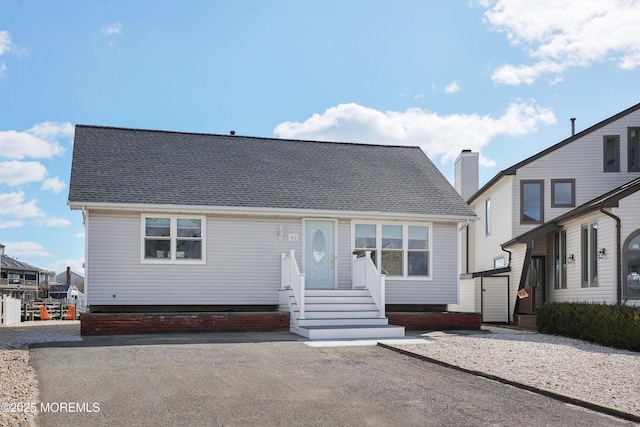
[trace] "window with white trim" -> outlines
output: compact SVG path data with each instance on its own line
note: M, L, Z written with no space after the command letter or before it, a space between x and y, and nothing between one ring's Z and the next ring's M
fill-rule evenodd
M353 227L353 242L354 254L364 257L365 251L371 251L371 258L381 273L389 276L406 278L417 277L427 278L431 276L431 226L422 224L393 224L371 223L355 223Z
M142 262L178 263L205 263L204 253L205 241L205 218L194 216L142 215Z

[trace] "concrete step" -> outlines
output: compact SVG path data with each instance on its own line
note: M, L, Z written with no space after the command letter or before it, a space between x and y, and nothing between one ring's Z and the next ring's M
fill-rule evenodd
M373 318L369 317L367 318L313 318L297 319L298 325L300 327L315 326L341 326L345 325L372 326L388 325L388 318Z
M305 297L310 296L336 296L340 297L359 296L370 296L370 292L365 289L332 289L326 290L306 289L305 292Z
M377 310L376 304L372 302L368 303L317 303L309 301L305 301L305 311L331 311L335 312L348 311L366 311Z
M397 338L406 336L404 327L391 325L383 326L368 326L345 325L341 326L319 326L299 327L291 331L310 339L342 339L365 338Z
M348 318L379 318L379 311L377 310L344 311L317 311L309 310L305 309L305 318L314 319ZM294 310L293 317L298 318L300 313L296 310Z
M353 304L374 303L373 299L370 295L352 296L310 296L306 295L305 298L305 304L312 303L325 303L332 304L330 303L342 304L349 303Z

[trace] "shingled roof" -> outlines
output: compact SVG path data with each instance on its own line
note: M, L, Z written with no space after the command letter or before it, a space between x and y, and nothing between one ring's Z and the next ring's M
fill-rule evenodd
M475 215L420 148L295 140L76 125L69 195L69 204L146 204L317 210L377 212L459 217L471 217Z

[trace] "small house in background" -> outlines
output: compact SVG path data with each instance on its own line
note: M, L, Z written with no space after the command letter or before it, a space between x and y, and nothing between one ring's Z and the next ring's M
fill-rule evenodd
M5 254L5 246L0 243L0 293L10 293L20 297L24 301L36 299L41 296L39 287L41 274L44 270L11 257Z
M78 125L76 129L68 203L72 209L82 211L86 233L86 273L85 290L91 313L83 318L83 333L117 333L178 330L268 330L282 327L311 338L403 336L407 319L417 319L426 312L437 312L446 323L446 305L458 303L458 227L476 216L419 147L308 141L134 129Z
M55 276L55 280L58 284L71 285L76 287L80 292L84 292L84 276L72 271L70 267L66 267L68 268L63 272L59 273Z

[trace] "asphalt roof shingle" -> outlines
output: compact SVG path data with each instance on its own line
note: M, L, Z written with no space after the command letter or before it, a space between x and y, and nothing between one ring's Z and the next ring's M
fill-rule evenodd
M475 215L441 173L418 147L406 147L264 138L76 125L69 195L69 203L164 204L172 205L248 207L347 211L380 212L471 217Z

